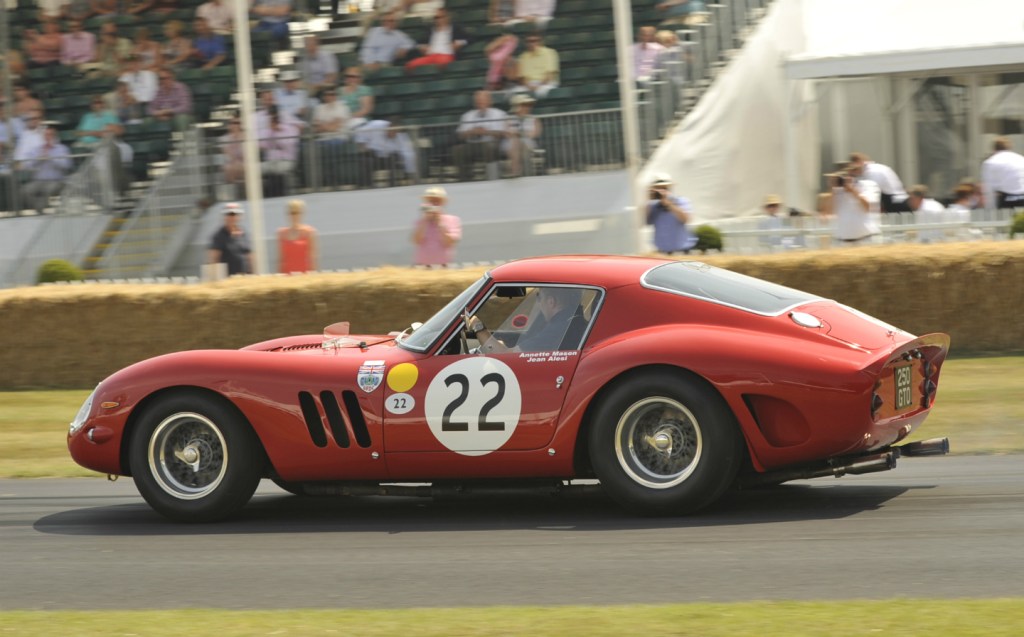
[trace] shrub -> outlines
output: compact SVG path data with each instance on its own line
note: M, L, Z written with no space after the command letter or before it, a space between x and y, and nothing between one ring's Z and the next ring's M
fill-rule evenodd
M73 264L65 260L59 259L52 259L45 262L40 266L37 277L37 283L49 283L65 281L78 281L83 280L83 275L80 269Z
M1016 234L1020 234L1024 235L1024 212L1015 215L1010 228L1010 238L1012 239Z
M723 251L723 244L721 232L716 227L705 224L696 228L695 233L697 238L697 242L694 248L702 253L706 253L710 250Z

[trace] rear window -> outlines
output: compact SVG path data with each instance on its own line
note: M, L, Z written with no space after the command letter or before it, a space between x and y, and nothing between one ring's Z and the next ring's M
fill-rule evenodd
M822 298L804 292L698 262L683 261L657 266L643 275L641 282L645 287L700 299L764 315L779 315L796 306Z

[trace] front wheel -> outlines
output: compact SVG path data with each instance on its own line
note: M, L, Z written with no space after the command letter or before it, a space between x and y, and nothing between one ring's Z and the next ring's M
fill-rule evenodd
M140 493L155 510L173 520L202 522L222 519L236 512L247 503L254 493L262 474L264 454L255 433L239 414L219 400L199 394L179 394L161 399L145 411L131 440L129 457L133 478Z
M623 507L644 514L686 514L706 506L718 498L734 479L742 459L742 437L732 413L719 395L701 382L685 375L668 372L646 372L628 378L616 385L600 399L589 434L591 463L606 492Z

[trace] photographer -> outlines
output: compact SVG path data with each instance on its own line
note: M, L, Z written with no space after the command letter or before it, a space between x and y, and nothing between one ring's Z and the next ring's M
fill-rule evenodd
M438 265L443 268L453 261L454 247L461 237L461 223L459 217L445 213L444 208L447 198L446 192L443 188L434 186L426 189L421 207L421 217L417 220L411 241L416 245L415 264L429 268L433 265Z
M851 163L844 170L827 175L832 193L832 211L835 216L835 238L841 242L850 244L866 242L880 233L877 219L879 208L880 192L878 186L872 181L861 178L862 166Z
M696 243L696 238L688 231L687 224L692 220L692 207L689 200L671 193L672 178L663 173L656 173L651 183L649 194L650 199L647 208L646 224L654 226L654 243L657 251L667 254L678 252L688 253Z

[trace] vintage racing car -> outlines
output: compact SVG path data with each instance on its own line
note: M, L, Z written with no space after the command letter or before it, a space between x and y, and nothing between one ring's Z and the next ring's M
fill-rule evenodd
M244 506L264 477L297 494L423 494L527 484L565 490L595 482L623 507L645 514L686 514L714 502L728 487L892 469L898 456L946 453L946 438L898 445L925 419L934 402L949 337L941 333L917 337L836 302L701 263L630 257L569 256L526 259L495 267L424 323L387 335L350 335L336 324L322 334L282 338L234 350L185 351L148 359L115 373L97 385L69 427L68 446L77 463L101 473L132 476L145 500L160 513L181 521L208 521L228 516Z

